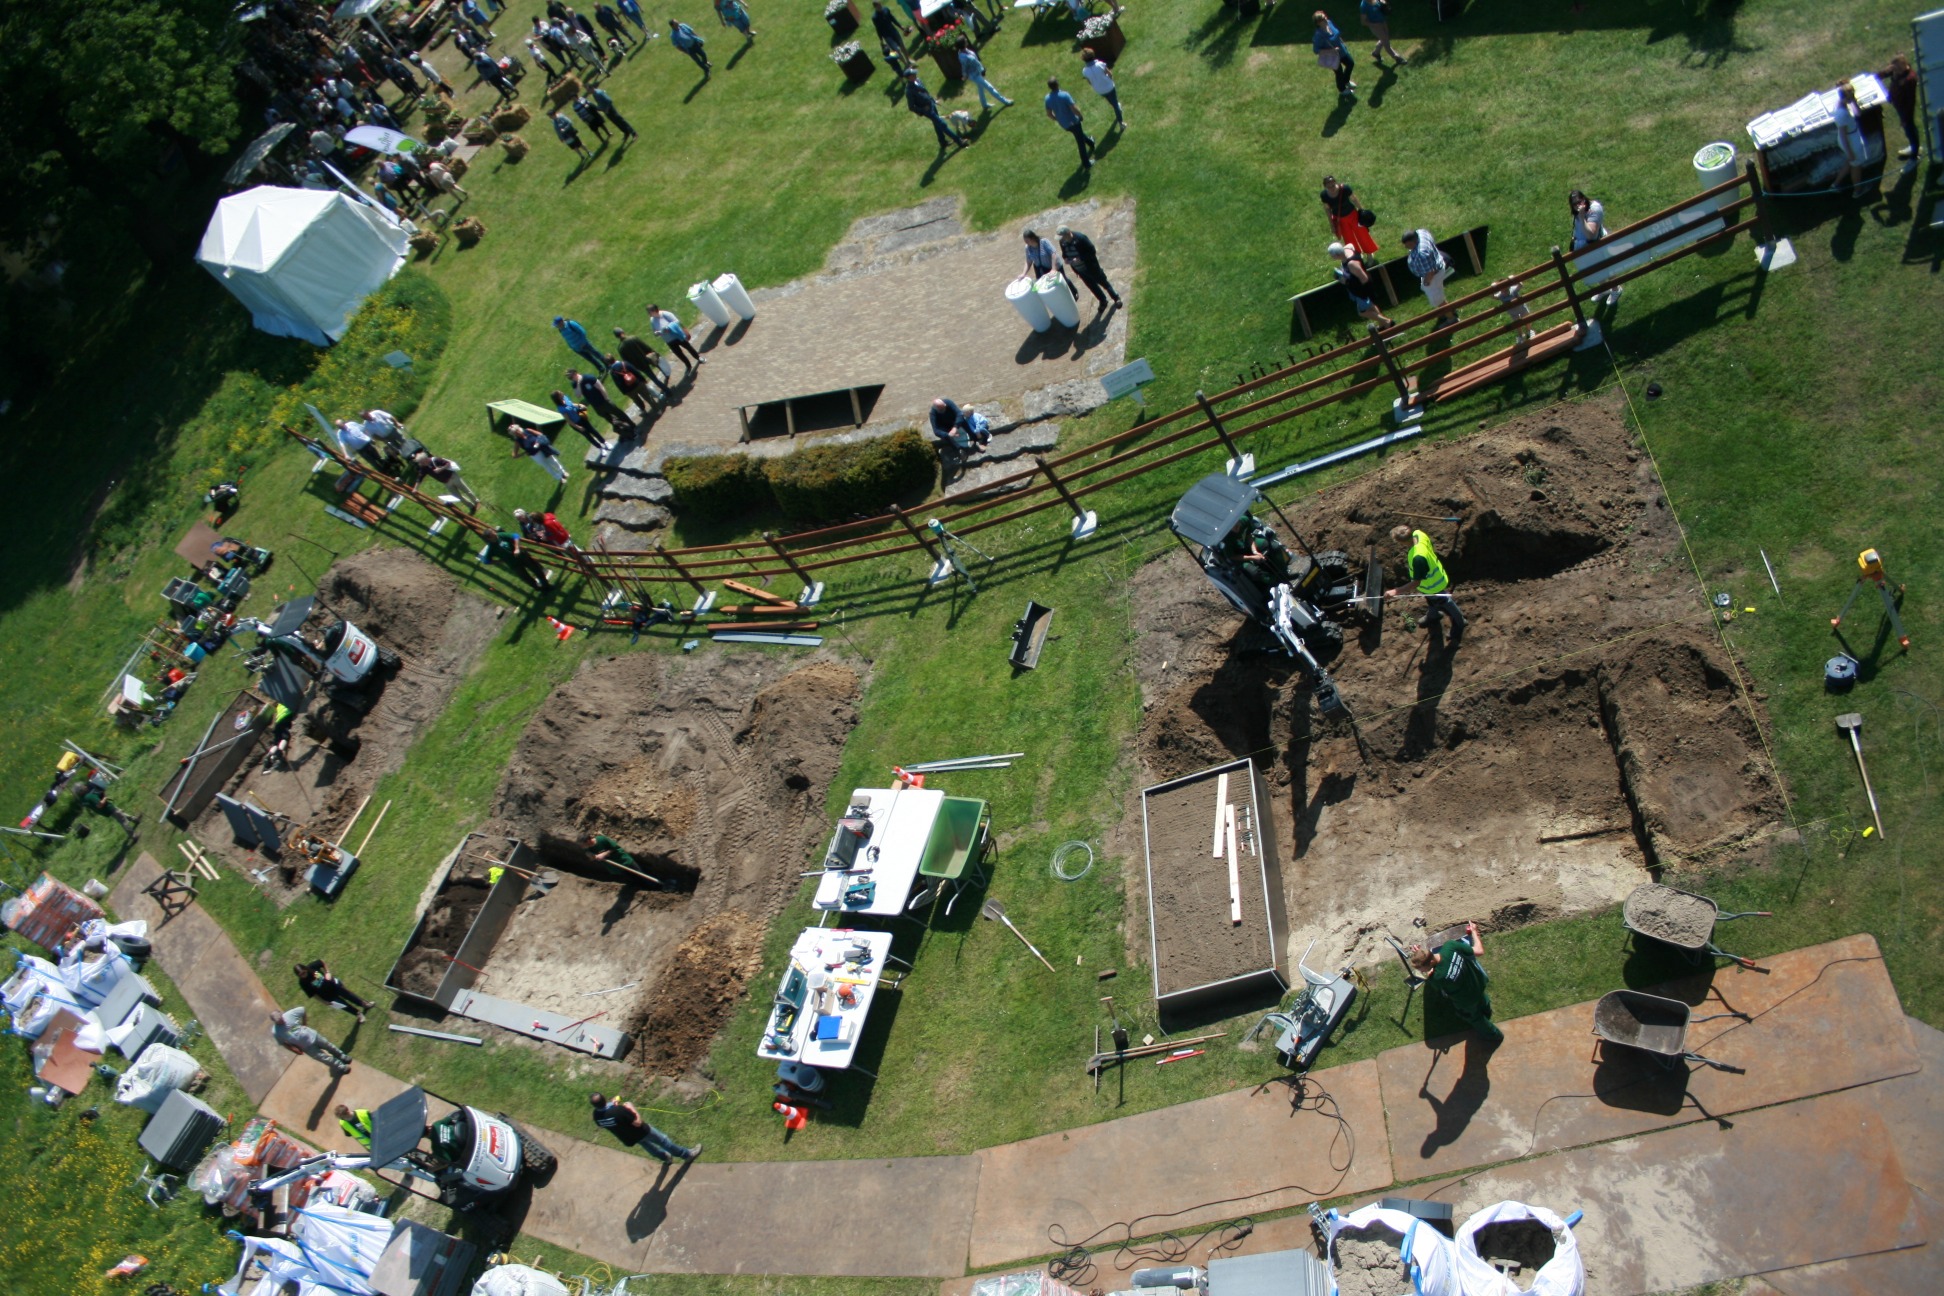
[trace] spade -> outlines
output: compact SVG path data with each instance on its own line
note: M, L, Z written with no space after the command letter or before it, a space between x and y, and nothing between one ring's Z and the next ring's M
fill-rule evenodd
M1885 836L1876 799L1868 777L1867 771L1860 745L1860 729L1863 721L1860 713L1844 713L1835 718L1839 729L1848 735L1858 764L1872 811L1873 818L1879 839Z
M988 899L982 906L982 915L988 919L1001 922L1051 971L1057 971L1045 957L1014 925L1006 915L1004 908L997 900Z

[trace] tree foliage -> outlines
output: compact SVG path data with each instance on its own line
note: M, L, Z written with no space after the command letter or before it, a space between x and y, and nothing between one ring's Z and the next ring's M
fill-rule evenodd
M225 0L0 0L0 173L8 177L15 201L0 205L0 239L32 250L49 230L63 226L79 202L105 204L128 213L138 234L153 211L174 148L192 165L223 153L239 133L239 110L234 90L238 24Z

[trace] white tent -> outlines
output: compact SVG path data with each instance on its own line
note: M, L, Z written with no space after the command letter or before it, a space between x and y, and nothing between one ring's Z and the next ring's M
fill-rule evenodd
M385 214L336 192L260 186L221 200L204 236L196 259L251 311L255 326L273 335L299 337L323 346L341 337L347 320L368 294L388 280L404 260L408 235Z

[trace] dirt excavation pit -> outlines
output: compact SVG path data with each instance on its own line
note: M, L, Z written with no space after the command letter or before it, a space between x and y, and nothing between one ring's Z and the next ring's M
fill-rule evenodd
M1556 1240L1550 1228L1536 1220L1513 1220L1484 1225L1474 1235L1474 1245L1482 1258L1507 1275L1519 1290L1532 1290L1539 1269L1552 1260L1556 1250Z
M334 841L345 834L347 850L355 851L383 805L368 807L355 824L352 819L378 782L402 764L409 749L439 716L498 628L496 607L462 591L451 576L409 548L371 549L341 560L324 572L317 588L318 607L311 624L342 616L404 659L398 673L386 682L376 704L360 717L319 693L293 729L288 765L266 771L260 755L244 764L223 791L234 799L249 799ZM227 820L213 802L192 827L193 836L238 864L246 876L266 862L235 842ZM308 890L303 871L269 868L257 885L283 906ZM357 755L348 762L333 753L324 738L356 737ZM269 621L273 604L267 597L252 613ZM381 829L370 849L383 852ZM253 646L255 636L245 633L238 643Z
M631 1057L654 1076L679 1077L699 1067L758 966L766 926L797 892L803 862L825 835L824 800L852 725L862 681L849 666L823 658L801 665L759 652L670 658L644 653L590 660L535 713L507 768L485 836L525 841L560 881L543 896L530 888L486 962L480 991L579 1018L591 1014L635 1038ZM594 833L611 837L672 891L607 875L580 843Z
M1402 1234L1382 1225L1375 1225L1364 1229L1345 1229L1338 1232L1332 1244L1334 1256L1333 1270L1340 1296L1412 1296L1415 1288L1401 1257Z
M1325 726L1267 635L1234 612L1186 555L1174 551L1150 564L1134 583L1144 717L1137 739L1144 784L1175 778L1239 756L1253 757L1270 792L1263 813L1281 863L1290 960L1317 937L1316 967L1390 959L1385 930L1404 940L1473 918L1489 932L1620 901L1661 870L1721 857L1776 826L1781 802L1655 478L1610 405L1589 401L1557 407L1460 440L1415 447L1349 482L1283 506L1283 512L1316 550L1344 549L1359 572L1373 541L1394 586L1407 546L1388 534L1399 522L1426 529L1438 547L1469 625L1456 653L1418 627L1422 601L1392 600L1380 628L1347 626L1343 651L1327 666L1360 725L1368 761L1348 728ZM1458 516L1457 525L1401 515Z
M435 897L418 938L395 970L395 982L400 988L427 999L431 999L488 897L490 889L484 879L456 879L449 882Z

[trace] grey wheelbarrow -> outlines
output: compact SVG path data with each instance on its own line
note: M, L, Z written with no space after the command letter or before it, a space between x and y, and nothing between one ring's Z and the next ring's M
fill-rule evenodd
M1697 1018L1692 1016L1690 1007L1682 1001L1632 990L1614 990L1597 1001L1592 1032L1603 1041L1649 1054L1669 1069L1684 1059L1734 1074L1742 1074L1745 1069L1713 1060L1686 1049L1685 1038L1690 1024L1725 1017L1745 1017L1737 1013L1712 1014Z
M1649 883L1636 887L1623 904L1623 921L1628 931L1636 935L1685 952L1697 964L1709 955L1724 958L1750 969L1762 971L1753 960L1723 950L1713 942L1716 924L1745 917L1769 917L1769 911L1721 912L1717 903L1707 896L1656 883Z

